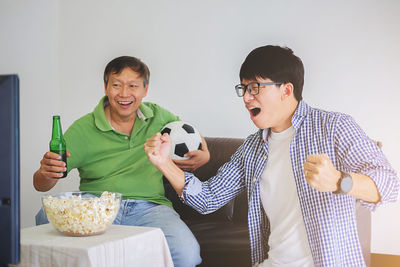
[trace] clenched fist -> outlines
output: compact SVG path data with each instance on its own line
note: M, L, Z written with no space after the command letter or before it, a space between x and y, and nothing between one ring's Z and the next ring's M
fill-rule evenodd
M306 180L310 186L319 191L324 192L332 192L337 190L338 186L338 182L341 176L341 172L335 169L332 163L327 154L308 155L306 161L304 164L304 172Z
M162 165L169 161L170 161L169 156L169 155L171 148L171 140L168 134L161 135L160 133L156 133L155 135L150 138L147 139L145 144L144 147L145 152L151 163L152 163L158 168Z

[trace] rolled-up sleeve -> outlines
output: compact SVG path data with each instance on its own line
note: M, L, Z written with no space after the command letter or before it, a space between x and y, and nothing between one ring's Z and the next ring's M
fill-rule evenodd
M198 178L194 176L194 174L189 172L185 172L185 186L183 192L183 196L188 195L195 196L199 194L201 192L202 188L202 183Z
M360 200L361 203L367 208L373 211L379 206L386 203L397 201L399 192L399 177L395 170L394 170L381 150L374 141L369 138L350 116L344 116L340 123L338 128L340 133L341 138L338 139L338 147L339 157L346 171L350 171L356 173L363 174L371 178L375 183L381 198L378 203L372 203Z

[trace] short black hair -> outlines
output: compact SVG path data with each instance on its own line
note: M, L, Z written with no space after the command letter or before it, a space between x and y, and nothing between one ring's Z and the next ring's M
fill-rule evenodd
M140 74L140 77L142 77L144 82L144 86L145 86L149 83L150 73L149 69L145 63L144 63L139 59L134 57L128 56L122 56L114 59L108 63L105 69L103 80L104 78L104 83L107 85L110 73L112 72L115 74L117 74L127 67Z
M259 47L250 52L243 63L241 67L239 76L241 81L245 79L248 80L256 80L257 78L270 79L275 82L292 83L294 87L294 95L297 101L302 100L302 93L304 82L304 67L300 58L296 56L290 48L270 45Z

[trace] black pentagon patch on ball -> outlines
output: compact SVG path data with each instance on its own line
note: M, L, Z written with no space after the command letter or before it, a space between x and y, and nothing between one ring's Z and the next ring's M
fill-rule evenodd
M195 132L193 127L187 124L183 124L185 125L182 125L182 128L189 134L191 134Z
M179 156L181 157L185 157L183 156L188 152L189 152L188 148L185 143L178 143L180 144L176 144L174 153Z
M198 147L198 150L201 150L202 148L202 143L200 143Z
M167 127L165 128L161 131L161 135L165 134L163 133L168 133L170 136L171 129Z

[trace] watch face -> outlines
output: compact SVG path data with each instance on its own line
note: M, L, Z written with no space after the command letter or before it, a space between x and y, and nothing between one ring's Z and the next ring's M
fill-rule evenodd
M343 193L347 193L350 192L353 186L353 181L351 176L347 174L342 178L340 185L341 190Z

